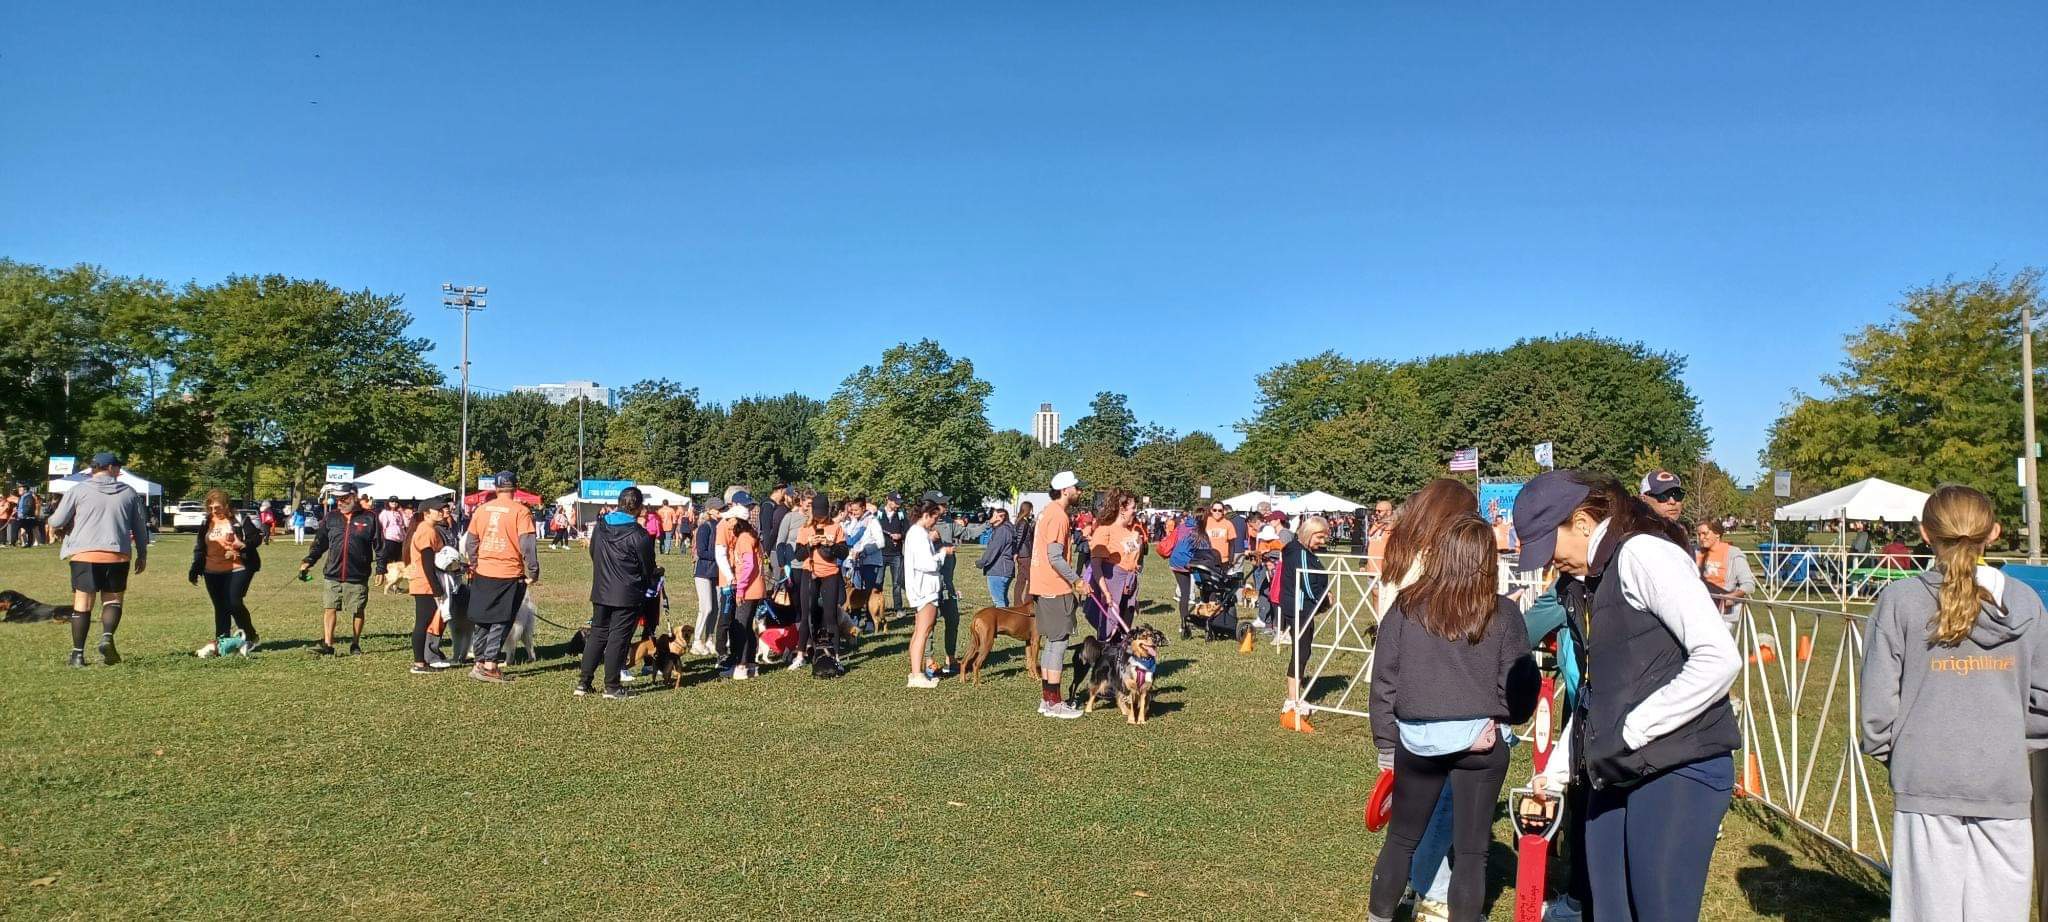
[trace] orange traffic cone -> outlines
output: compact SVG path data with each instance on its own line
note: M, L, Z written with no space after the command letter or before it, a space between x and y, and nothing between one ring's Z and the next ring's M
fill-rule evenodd
M1796 651L1797 659L1802 663L1810 660L1812 652L1813 640L1811 635L1802 635L1798 640Z
M1760 767L1758 758L1754 751L1748 751L1746 755L1745 765L1742 777L1736 791L1746 796L1760 796Z
M1282 728L1303 733L1311 733L1315 732L1314 728L1297 712L1291 709L1284 712L1281 719Z
M1750 655L1747 660L1752 664L1776 662L1777 658L1775 650L1776 642L1773 636L1759 634L1756 642L1757 652Z

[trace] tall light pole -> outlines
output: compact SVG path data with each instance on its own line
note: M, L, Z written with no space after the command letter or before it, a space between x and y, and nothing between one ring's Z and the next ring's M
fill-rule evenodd
M461 406L461 428L459 454L458 515L467 510L467 485L469 481L467 463L469 451L468 434L469 410L469 321L471 312L485 309L487 301L479 296L487 293L487 286L458 286L446 282L442 285L444 307L462 312Z
M577 492L579 496L585 478L584 461L584 440L585 436L584 423L584 412L587 395L579 394L577 398L578 414L578 471Z
M2027 513L2029 563L2039 563L2041 547L2041 509L2038 482L2038 464L2035 454L2036 434L2032 345L2032 306L2030 302L2022 305L2021 313L2023 396L2023 439L2021 468L2025 473L2025 498Z

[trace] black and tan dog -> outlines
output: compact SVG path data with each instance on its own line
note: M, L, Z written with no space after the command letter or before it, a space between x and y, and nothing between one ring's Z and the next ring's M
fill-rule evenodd
M972 684L978 685L981 670L992 650L997 635L1007 635L1026 643L1027 647L1024 674L1035 680L1037 676L1037 663L1041 642L1033 613L1024 609L990 606L977 611L971 623L969 651L962 665L963 673L969 677Z
M29 598L16 590L0 591L0 613L4 613L4 623L31 623L66 620L69 611Z
M1167 644L1166 634L1149 625L1139 625L1123 637L1106 644L1093 637L1084 640L1073 659L1074 676L1070 693L1074 703L1091 713L1100 700L1113 700L1130 724L1144 724L1148 719L1157 671L1158 651Z

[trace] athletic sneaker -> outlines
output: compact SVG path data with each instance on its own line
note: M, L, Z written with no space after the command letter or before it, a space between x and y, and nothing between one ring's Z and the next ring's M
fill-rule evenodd
M723 667L718 670L716 674L719 679L731 679L735 677L735 667Z
M98 651L106 665L112 666L118 664L121 658L115 647L114 639L111 634L104 634L98 646Z
M1082 717L1084 713L1081 709L1072 706L1064 702L1046 703L1041 706L1041 713L1045 716L1060 719L1073 719Z
M478 681L489 682L497 682L501 680L494 677L480 665L477 665L472 667L468 674L468 677Z
M455 668L458 664L452 661L443 659L429 663L429 668L437 671Z
M800 671L806 664L806 660L804 656L800 654L792 659L786 671Z
M312 648L311 653L317 656L333 656L337 652L333 646L323 642L317 644Z
M1546 922L1579 922L1583 917L1582 910L1575 900L1568 896L1561 896L1545 905L1542 917Z
M75 650L70 653L68 660L68 665L72 667L82 669L87 667L83 651Z
M362 651L358 641L352 641L349 646L347 651L349 656L361 655Z
M906 687L910 688L929 689L937 688L939 683L936 679L926 675L922 676L911 676L907 678Z
M433 670L429 666L419 663L414 663L409 668L409 672L413 674L432 674Z
M1412 916L1413 922L1450 922L1448 903L1425 899L1421 899L1415 903Z
M754 667L743 665L738 665L734 667L731 678L735 680L745 680L754 677L755 674Z
M957 663L950 663L940 668L935 675L939 678L950 678L958 675L960 670Z
M586 685L579 685L574 688L573 693L575 697L584 697L590 694L595 690L591 687Z
M628 693L622 688L618 689L608 689L603 692L602 697L605 700L620 700L628 697Z
M639 677L631 673L622 670L619 677L620 681L627 683L637 681Z

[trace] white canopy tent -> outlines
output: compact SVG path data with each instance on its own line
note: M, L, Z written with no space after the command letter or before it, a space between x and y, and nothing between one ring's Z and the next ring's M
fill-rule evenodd
M1236 512L1246 512L1255 509L1260 502L1270 503L1274 509L1284 512L1293 512L1286 505L1290 498L1285 494L1277 494L1260 491L1252 491L1219 500ZM1200 504L1206 506L1207 502Z
M1920 518L1930 494L1875 478L1865 480L1778 508L1773 518L1778 521L1842 521L1912 522Z
M1349 513L1358 511L1364 508L1362 504L1350 501L1323 491L1317 490L1292 499L1295 509L1287 510L1292 514Z
M360 477L355 481L359 494L371 500L416 501L453 495L453 490L436 484L431 481L394 466L387 465Z
M147 498L159 498L164 494L161 486L124 468L117 477L119 481L126 484ZM88 471L80 471L65 477L52 479L48 482L46 492L56 496L66 493L79 483L89 480L92 474Z

